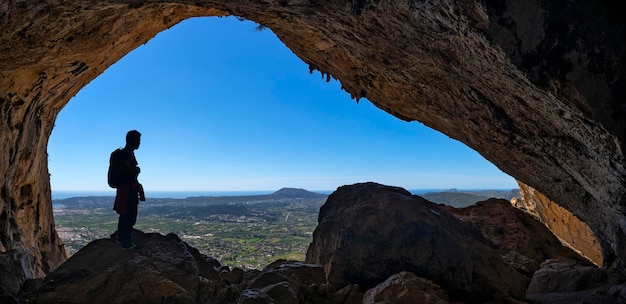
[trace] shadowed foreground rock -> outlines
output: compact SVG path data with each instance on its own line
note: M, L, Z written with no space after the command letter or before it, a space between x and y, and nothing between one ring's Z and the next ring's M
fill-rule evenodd
M177 303L195 303L200 299L205 299L216 293L219 281L218 271L219 263L209 258L205 258L196 250L188 246L175 235L145 234L134 231L134 237L138 244L144 248L140 252L122 251L119 245L109 239L102 239L91 242L43 280L36 300L41 303L152 303L156 302Z
M45 278L28 280L20 295L22 302L51 303L171 303L300 304L369 304L380 303L397 304L420 303L517 303L529 298L535 303L569 303L558 300L583 298L589 303L619 303L626 289L618 272L611 273L596 267L563 245L540 223L531 216L513 207L505 200L490 200L459 210L432 203L403 189L371 183L341 187L330 196L320 210L319 223L308 251L306 263L291 261L277 261L260 270L231 269L212 258L201 254L173 234L165 235L135 231L133 237L143 248L140 252L123 251L110 238L91 242Z
M441 304L448 303L448 296L445 291L431 281L418 277L414 274L409 272L402 272L392 276L382 283L371 289L366 292L363 299L363 304L387 303L422 304L420 303L433 304Z
M451 301L472 302L481 302L509 297L524 299L525 291L533 274L545 259L560 259L587 265L592 264L568 248L564 247L548 229L529 215L513 207L506 200L491 200L460 210L432 203L403 189L370 183L341 187L330 196L320 211L318 226L314 233L314 239L307 253L307 262L323 265L329 283L338 286L357 284L366 289L382 282L394 274L404 271L408 271L433 282L447 292ZM454 216L447 210L454 211Z
M339 286L353 283L369 289L382 282L390 276L401 271L410 271L421 277L431 280L449 292L451 300L479 302L491 299L496 292L522 299L529 280L506 264L502 257L489 247L478 230L462 223L441 207L420 197L411 195L407 190L370 183L341 187L331 195L320 210L318 226L314 233L314 239L307 252L307 262L321 264L326 272L329 283Z
M537 304L569 304L574 303L595 304L626 303L626 281L624 277L620 272L613 269L608 270L589 266L583 266L569 262L565 262L556 260L547 260L541 265L541 269L535 272L531 283L528 290L526 299L532 303Z
M508 201L501 199L489 199L468 207L458 209L445 206L447 210L460 220L480 229L483 236L488 239L490 247L494 248L505 260L509 264L525 275L531 276L545 260L550 258L573 262L582 265L592 265L591 262L568 248L564 247L557 237L541 223L529 214L512 206Z
M123 251L110 238L93 241L79 251L60 267L43 279L29 280L20 294L23 301L35 299L37 303L246 303L298 303L299 294L306 291L301 291L300 285L323 284L325 280L322 268L318 265L308 265L296 262L276 262L262 271L253 270L244 272L240 269L231 269L212 258L201 254L194 248L189 246L173 234L164 235L152 233L145 234L139 231L134 231L133 237L142 248L139 252Z

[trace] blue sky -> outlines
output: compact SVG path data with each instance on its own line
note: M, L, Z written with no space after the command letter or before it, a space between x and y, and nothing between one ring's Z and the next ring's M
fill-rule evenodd
M142 132L142 145L135 153L142 171L140 181L149 191L261 191L292 187L314 190L333 190L342 185L371 181L412 189L510 189L518 187L514 180L465 145L417 122L404 122L375 107L366 98L357 103L334 80L328 83L318 72L309 75L309 67L298 58L268 29L257 31L255 23L236 19L211 17L189 19L164 32L126 56L81 90L62 111L56 121L48 147L52 191L95 191L110 190L105 182L110 151L123 146L126 132L134 128Z

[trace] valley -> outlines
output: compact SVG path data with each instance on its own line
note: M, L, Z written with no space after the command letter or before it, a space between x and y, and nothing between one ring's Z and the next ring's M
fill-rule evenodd
M149 198L139 204L139 215L135 228L146 233L177 234L181 239L205 254L215 258L225 265L247 269L261 269L278 258L304 261L307 249L312 240L312 234L317 225L319 210L326 200L327 195L299 189L284 188L273 193L265 195L231 196L203 196L180 199L170 198ZM57 232L71 256L94 239L108 238L117 230L118 215L112 209L114 196L87 196L53 200L53 208ZM420 194L425 198L435 202L460 207L468 206L487 197L483 192L442 191ZM488 193L490 197L507 197L512 191L493 191Z
M278 259L304 260L307 248L312 239L312 233L316 226L319 209L326 199L326 195L303 191L286 194L280 191L268 195L219 197L197 197L182 199L150 198L140 203L138 220L135 228L146 233L153 232L164 234L175 233L183 240L207 255L215 258L225 265L247 269L261 269L266 265ZM84 197L53 200L54 214L57 231L70 255L93 240L107 238L117 230L117 215L112 209L114 197Z

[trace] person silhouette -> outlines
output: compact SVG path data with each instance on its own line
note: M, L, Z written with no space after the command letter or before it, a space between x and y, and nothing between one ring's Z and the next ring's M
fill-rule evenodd
M115 150L111 155L110 162L110 166L116 166L118 177L118 184L116 190L116 195L113 209L119 214L118 225L118 233L116 242L122 245L122 250L127 250L137 251L141 248L132 241L132 231L137 219L139 201L145 201L145 196L143 187L138 181L138 177L140 170L134 152L140 147L141 134L135 130L131 130L126 135L126 144L124 148Z

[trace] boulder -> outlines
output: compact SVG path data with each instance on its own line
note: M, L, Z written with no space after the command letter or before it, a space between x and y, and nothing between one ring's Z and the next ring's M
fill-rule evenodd
M164 235L152 233L144 234L135 230L132 237L142 248L139 252L125 251L111 239L102 239L91 242L75 254L64 264L46 276L41 287L36 292L36 301L40 303L173 303L196 303L216 294L219 280L218 275L213 266L195 249L189 246L173 234Z
M484 237L488 240L491 247L497 250L506 262L530 278L546 259L555 259L574 262L580 265L594 265L569 247L564 246L560 241L549 229L530 214L512 206L509 201L502 199L489 199L464 208L455 208L444 206L449 212L462 221L472 225L479 229Z
M41 274L24 272L26 270L33 269L29 266L34 264L35 259L29 249L18 249L4 254L0 254L0 303L12 303L18 301L15 296L27 279L34 277Z
M243 269L237 268L235 268L231 270L229 269L224 269L224 270L220 272L220 279L230 284L238 284L242 282L244 278L245 273Z
M175 234L162 235L133 230L133 240L142 247L139 251L124 251L112 239L102 239L93 241L81 249L57 269L44 278L27 280L18 297L1 298L3 303L35 302L40 303L221 303L299 303L299 298L307 298L309 304L326 303L347 304L356 302L345 302L340 294L334 295L337 291L326 284L323 270L320 265L311 265L300 262L279 260L269 265L262 271L235 268L231 269L213 258L204 255L184 242Z
M351 284L342 288L334 293L331 298L332 299L331 303L342 304L362 304L362 301L364 294L361 289L357 284Z
M532 303L537 304L568 304L573 303L596 304L619 303L626 303L626 278L621 272L616 269L605 269L556 260L547 260L542 264L540 269L534 274L530 285L527 292L526 299Z
M313 235L313 241L307 251L306 262L322 265L329 283L339 288L351 284L357 284L366 290L380 284L392 275L404 271L409 271L418 276L432 281L448 292L451 301L482 302L493 299L496 294L508 295L518 299L523 298L529 279L510 267L496 251L490 247L479 230L458 220L444 208L400 188L371 183L363 183L341 187L331 194L320 210L318 226Z
M237 300L237 304L273 303L298 304L300 297L306 297L307 290L306 286L319 285L323 285L325 281L324 271L320 265L305 264L300 262L292 262L282 261L278 263L273 263L267 267L255 277L251 281L242 292L240 297Z
M571 292L589 289L603 285L607 282L608 275L606 270L590 266L583 266L576 264L554 260L547 260L542 264L540 269L534 273L531 283L526 293L565 292Z
M434 283L428 280L418 277L412 273L404 271L393 275L383 282L365 293L362 303L368 304L449 304L447 293Z

